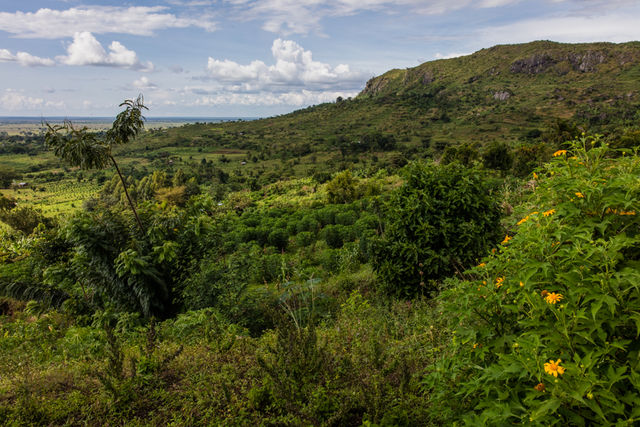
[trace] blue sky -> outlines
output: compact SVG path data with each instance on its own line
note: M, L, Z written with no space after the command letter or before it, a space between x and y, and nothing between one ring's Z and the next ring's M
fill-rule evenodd
M569 42L640 40L640 0L629 0L194 0L119 1L107 0L0 0L0 115L59 116L114 116L122 99L134 98L141 92L150 108L148 116L267 116L285 113L305 106L356 95L368 79L393 68L412 67L426 61L466 54L497 44L526 42L540 39Z

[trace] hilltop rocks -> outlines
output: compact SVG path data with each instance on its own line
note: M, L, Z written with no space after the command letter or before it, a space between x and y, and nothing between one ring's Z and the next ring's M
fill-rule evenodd
M377 94L387 86L389 82L389 79L382 77L374 77L367 82L363 91L362 90L362 94L366 95L370 95L372 96Z
M600 52L593 51L589 51L583 54L577 54L573 53L568 55L567 59L572 66L575 71L586 72L593 72L597 71L596 66L605 62L607 57L604 53Z
M423 75L421 81L422 79L422 83L426 85L431 83L436 79L430 71L426 71Z
M542 73L554 65L557 61L548 54L535 54L530 57L514 61L509 69L513 73L536 74Z
M494 93L493 98L496 100L500 101L504 101L508 99L512 96L512 93L510 91L502 90L503 91L498 91Z
M588 51L584 53L571 53L558 58L555 58L548 54L535 54L526 58L517 60L512 63L510 69L512 73L530 74L533 75L542 73L553 67L557 64L561 67L556 70L560 74L565 74L570 69L579 72L597 72L597 65L607 62L607 54L601 51Z

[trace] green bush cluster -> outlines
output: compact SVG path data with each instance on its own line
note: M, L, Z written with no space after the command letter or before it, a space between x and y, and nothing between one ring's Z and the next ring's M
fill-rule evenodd
M518 210L518 216L498 251L465 273L468 280L452 280L440 299L445 317L450 319L454 338L451 351L426 378L425 386L456 419L463 412L465 423L476 425L499 425L520 423L542 425L632 425L640 419L640 368L638 356L640 281L640 190L637 179L640 172L640 158L632 155L613 160L607 146L597 139L583 136L564 150L557 151L552 162L536 174L537 189L529 201ZM455 386L442 388L450 380Z
M382 237L373 243L373 264L381 280L381 285L387 293L400 296L430 295L437 290L437 281L468 268L481 257L497 242L502 233L500 225L500 209L494 197L489 194L480 171L467 168L456 162L445 166L416 163L406 170L406 183L392 194L387 205L386 228Z

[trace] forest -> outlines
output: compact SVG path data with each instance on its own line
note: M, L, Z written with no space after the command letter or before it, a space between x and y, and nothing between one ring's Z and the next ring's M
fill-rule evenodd
M361 95L264 120L192 124L169 129L144 130L146 106L142 97L125 101L109 129L96 131L68 122L47 124L40 135L0 139L0 425L273 425L400 426L445 425L635 425L640 417L640 164L636 93L617 104L591 94L593 103L563 103L573 114L557 114L558 105L532 112L529 100L499 101L483 89L473 99L447 80L419 89L426 66L434 76L469 58L426 63L394 81L398 70L371 80ZM531 94L559 76L553 69L543 76L521 75L527 61L506 64L513 78L532 79ZM568 49L543 42L502 48L515 57L529 57L534 49ZM607 87L628 91L635 68L622 69ZM611 47L610 58L637 52L633 44ZM581 84L594 75L569 69L567 77ZM471 56L482 62L497 52L489 48ZM469 119L470 109L483 109L483 119ZM513 97L525 98L522 86Z

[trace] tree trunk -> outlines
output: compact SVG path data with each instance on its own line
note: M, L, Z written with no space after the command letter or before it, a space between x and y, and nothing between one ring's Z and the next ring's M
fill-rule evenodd
M131 199L128 192L126 183L123 177L114 157L111 154L110 157L116 169L121 181L123 185L123 188L129 204L133 212L136 219L138 225L143 235L145 232L144 228L141 222L137 212Z

